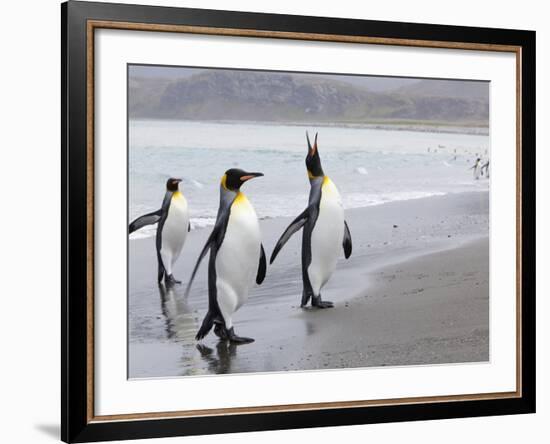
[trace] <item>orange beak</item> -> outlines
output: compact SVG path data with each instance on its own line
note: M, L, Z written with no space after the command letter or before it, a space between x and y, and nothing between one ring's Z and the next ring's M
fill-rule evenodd
M260 177L264 175L263 173L257 172L253 172L255 173L250 173L246 175L240 177L240 180L243 182L247 181L256 177Z

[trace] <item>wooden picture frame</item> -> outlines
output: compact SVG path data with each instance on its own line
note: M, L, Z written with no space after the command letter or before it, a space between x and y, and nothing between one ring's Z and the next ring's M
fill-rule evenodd
M62 5L62 220L62 396L61 433L64 442L80 442L283 429L527 413L535 412L535 32L527 31L280 15L71 1ZM104 28L145 32L151 31L334 42L515 53L516 57L516 100L517 216L516 220L517 322L516 367L517 389L511 392L305 404L275 405L258 407L152 413L140 412L129 415L95 416L94 411L94 94L94 31Z

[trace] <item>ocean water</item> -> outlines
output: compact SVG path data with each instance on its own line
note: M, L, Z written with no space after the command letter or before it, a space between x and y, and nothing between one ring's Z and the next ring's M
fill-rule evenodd
M307 150L305 131L309 131L312 142L315 132L319 132L318 147L324 171L336 184L342 196L344 208L356 208L382 204L393 201L488 189L489 181L484 177L476 182L470 169L477 156L487 160L490 156L490 140L489 135L330 126L326 127L198 122L157 121L136 120L129 123L129 219L160 208L165 191L165 183L168 177L183 178L180 188L189 202L192 228L200 228L213 225L217 212L220 180L226 169L237 167L250 171L262 171L266 176L246 183L242 189L250 199L261 219L296 215L304 209L308 199L309 187L305 165ZM148 237L155 235L156 227L150 226L132 234L132 238Z

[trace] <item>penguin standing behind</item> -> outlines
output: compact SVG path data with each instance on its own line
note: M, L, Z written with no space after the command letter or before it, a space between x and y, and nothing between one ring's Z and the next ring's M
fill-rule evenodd
M487 160L485 164L481 167L481 173L483 176L483 169L485 169L485 175L488 180L490 177L490 173L489 169L490 165L490 160Z
M259 224L255 210L245 195L239 190L242 184L253 178L263 176L262 173L246 172L240 169L229 169L222 178L220 186L220 202L215 225L198 258L186 290L187 297L198 268L207 251L210 250L208 277L209 306L208 311L196 336L197 341L203 339L214 325L214 332L221 339L226 339L235 343L245 343L254 342L252 338L240 337L235 334L232 319L233 313L239 309L248 298L248 294L255 278L257 284L261 284L265 278L266 268L265 252L262 245Z
M173 267L180 254L186 239L188 231L190 231L189 214L187 201L178 188L181 179L170 178L167 182L166 187L166 193L161 208L154 212L141 216L129 224L129 234L147 225L158 223L156 238L156 246L158 265L158 283L164 278L167 285L177 284L182 282L175 279L172 273Z
M479 180L481 173L481 159L478 157L475 162L475 164L469 169L473 169L473 177L475 180Z
M270 264L274 261L278 253L292 235L302 228L304 229L302 239L302 269L303 289L301 307L306 306L311 298L312 307L327 308L333 307L333 303L328 301L322 301L320 292L331 276L335 268L340 249L343 247L345 258L349 258L352 252L352 244L350 232L344 217L344 211L340 195L334 183L324 174L321 164L317 143L317 133L312 147L307 132L308 154L306 158L306 164L310 185L309 203L307 207L288 227L277 242L270 259Z

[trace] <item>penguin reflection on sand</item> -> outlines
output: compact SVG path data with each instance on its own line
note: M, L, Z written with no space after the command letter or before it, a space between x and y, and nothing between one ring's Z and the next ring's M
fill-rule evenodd
M237 354L237 350L238 344L233 342L219 341L216 347L216 354L213 349L199 342L196 347L202 359L206 364L210 373L223 374L231 373L231 365Z
M352 250L352 244L350 232L344 217L344 211L340 195L334 183L323 172L317 144L317 133L312 147L307 132L308 153L306 159L306 164L310 185L309 203L307 207L288 227L281 236L274 249L270 259L270 264L274 261L278 253L292 235L303 227L302 244L302 269L303 289L301 307L306 306L311 298L312 307L325 308L333 307L333 303L328 301L322 301L320 292L331 276L335 268L338 257L342 247L346 259L350 257Z
M226 339L235 343L245 343L254 342L252 338L240 337L235 334L232 319L233 313L239 309L248 298L248 294L255 278L257 284L261 284L265 278L266 268L266 259L262 244L258 219L255 211L248 199L240 190L241 185L251 179L262 176L262 173L248 172L238 169L228 169L220 181L220 201L216 223L199 256L186 289L187 296L201 261L210 249L208 273L209 308L196 337L197 341L203 339L214 325L214 332L221 339Z
M179 341L191 341L193 338L198 325L194 311L186 299L180 296L177 286L165 286L161 284L158 287L161 305L161 310L164 317L165 327L167 338Z
M166 193L160 209L154 212L141 216L129 224L129 234L147 225L158 223L156 238L156 246L158 265L158 282L160 283L164 277L167 286L182 282L175 279L172 273L173 267L180 254L186 239L188 231L190 231L189 214L187 201L183 195L179 190L179 184L182 179L171 178L167 180L166 189Z

